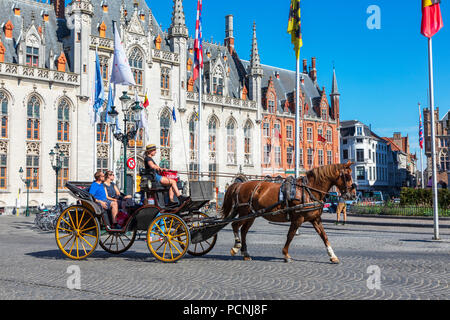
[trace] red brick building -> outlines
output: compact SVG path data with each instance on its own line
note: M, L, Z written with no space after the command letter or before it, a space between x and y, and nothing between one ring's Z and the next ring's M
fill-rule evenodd
M295 101L295 72L263 65L264 76L262 80L262 101L263 111L261 117L261 152L262 156L261 163L263 175L284 177L295 173L295 112L296 108ZM307 60L303 60L303 71L300 75L300 108L300 172L305 172L315 167L339 162L339 106L340 95L338 91L336 75L333 70L332 86L331 93L327 94L325 87L320 88L317 81L316 58L312 58L311 65L308 70ZM319 136L323 137L326 141L320 140Z

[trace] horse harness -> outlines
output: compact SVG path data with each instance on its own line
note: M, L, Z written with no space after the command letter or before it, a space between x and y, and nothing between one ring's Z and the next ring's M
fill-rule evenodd
M255 210L253 207L253 200L254 196L264 181L260 181L255 187L252 192L248 202L240 203L239 200L239 194L242 183L236 188L236 200L233 207L234 212L241 207L249 207L251 217L252 216L262 216L270 214L274 215L282 213L287 213L287 218L290 222L292 213L299 210L306 211L311 211L323 208L324 202L315 197L311 190L326 194L326 192L308 186L308 180L306 176L301 178L301 185L296 182L294 177L290 176L285 179L281 184L279 194L279 201L272 205L262 210ZM301 199L296 199L297 188L301 188ZM301 204L293 206L289 206L289 202L293 201L297 201ZM271 213L271 210L280 205L282 205L282 209ZM307 197L315 202L304 204Z

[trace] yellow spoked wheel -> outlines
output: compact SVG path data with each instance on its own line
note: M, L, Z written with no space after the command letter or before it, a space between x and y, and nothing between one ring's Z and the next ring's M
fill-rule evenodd
M147 244L149 249L158 260L165 262L174 262L182 258L186 253L189 246L189 242L190 236L188 227L184 221L178 216L171 214L163 214L156 217L149 226L147 234Z
M63 211L57 220L55 234L57 244L60 250L68 257L72 259L79 260L86 258L96 250L99 238L99 229L97 220L91 212L82 206L71 206Z

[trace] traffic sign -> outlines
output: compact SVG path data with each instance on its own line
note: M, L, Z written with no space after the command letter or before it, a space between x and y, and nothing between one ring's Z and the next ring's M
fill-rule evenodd
M135 169L136 165L136 162L134 158L130 158L127 160L127 164L128 168L132 170Z

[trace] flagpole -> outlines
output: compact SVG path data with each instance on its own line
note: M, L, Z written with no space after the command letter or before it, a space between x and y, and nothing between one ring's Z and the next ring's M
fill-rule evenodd
M199 107L198 114L198 139L197 137L198 144L197 149L198 147L198 160L197 158L198 164L198 171L199 175L198 179L203 181L201 174L201 157L202 153L201 142L201 135L202 129L201 131L202 117L202 68L200 65L199 70L199 104L198 109Z
M438 203L437 177L436 160L435 132L434 96L433 64L432 49L432 39L430 36L428 39L428 49L429 81L430 104L431 122L431 154L432 162L431 160L432 168L432 188L433 204L434 226L434 233L433 240L440 240L439 233Z
M299 72L300 66L300 62L299 55L297 56L296 65L296 102L295 107L296 105L295 124L295 177L298 178L300 177L299 171L300 157L299 146L300 132L299 128L300 122L300 103L299 99L300 87L300 76Z

